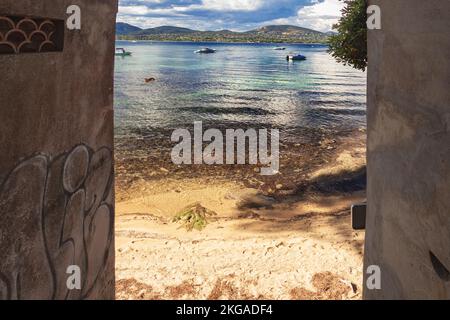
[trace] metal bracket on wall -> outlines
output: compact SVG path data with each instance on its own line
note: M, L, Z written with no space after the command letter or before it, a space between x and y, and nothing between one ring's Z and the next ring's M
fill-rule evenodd
M44 18L28 17L24 16L4 15L0 14L0 55L5 54L39 53L44 52L57 52L63 50L64 42L64 20L59 20Z
M366 216L367 204L356 204L351 207L351 211L352 227L355 230L365 230L366 226Z

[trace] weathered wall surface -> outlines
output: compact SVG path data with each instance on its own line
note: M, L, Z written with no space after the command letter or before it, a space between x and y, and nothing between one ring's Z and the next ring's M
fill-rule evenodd
M450 1L434 0L371 0L370 3L380 5L382 12L382 30L369 31L368 112L368 207L365 269L370 265L380 265L382 274L381 290L365 290L365 298L370 299L400 298L404 299L427 298L450 299L450 72Z
M38 43L34 48L45 48L40 46L44 40L36 36L23 48L19 34L9 39L19 54L0 54L0 282L0 299L114 299L114 241L113 108L113 74L115 17L117 10L117 0L0 0L0 16L32 17L36 25L28 21L19 26L17 20L15 27L24 30L26 37L35 29L40 29L43 17L63 21L68 17L66 10L71 4L81 7L81 30L69 30L63 25L64 49L59 52L22 53L33 50L34 41ZM66 269L70 264L81 267L82 290L68 290ZM0 32L12 27L6 18L0 21ZM1 41L6 41L3 33ZM7 44L2 50L8 50Z

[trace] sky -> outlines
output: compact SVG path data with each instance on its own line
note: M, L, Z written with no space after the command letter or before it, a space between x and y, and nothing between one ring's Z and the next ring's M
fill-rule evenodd
M342 1L336 0L119 0L119 10L118 21L127 23L144 28L148 28L166 25L189 28L199 30L221 30L226 29L236 31L246 31L267 25L274 25L287 24L300 26L324 32L332 30L332 26L339 19L343 5Z

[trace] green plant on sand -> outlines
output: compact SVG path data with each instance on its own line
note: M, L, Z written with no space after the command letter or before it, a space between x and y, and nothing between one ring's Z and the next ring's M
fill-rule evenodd
M207 218L209 216L216 216L216 213L204 207L200 203L196 203L186 207L179 212L173 219L172 223L181 223L186 229L188 231L196 230L201 231L206 227L208 223Z

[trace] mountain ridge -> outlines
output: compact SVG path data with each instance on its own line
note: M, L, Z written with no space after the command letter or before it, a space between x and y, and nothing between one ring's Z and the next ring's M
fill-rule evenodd
M143 30L143 29L140 28L127 23L126 23L118 22L120 23L116 23L116 35L124 35L129 34Z
M231 42L295 42L311 43L314 42L323 43L327 41L329 35L318 31L298 26L290 25L270 25L247 31L239 32L227 30L209 31L202 31L179 27L171 26L161 26L153 28L144 29L125 23L119 22L116 26L116 35L119 40L144 40L167 41L195 41L200 42L204 41Z

